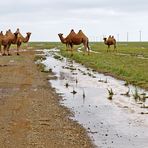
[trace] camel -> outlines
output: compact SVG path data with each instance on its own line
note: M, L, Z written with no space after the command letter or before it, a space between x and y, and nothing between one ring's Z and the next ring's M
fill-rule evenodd
M83 30L78 30L80 31L76 34L73 29L72 29L69 35L65 38L62 37L62 34L59 34L59 36L61 40L61 42L71 47L72 55L73 53L73 45L80 45L82 42L83 44L86 52L88 49L88 55L90 51L89 45L89 41L87 37L82 31Z
M0 33L0 56L2 53L2 46L1 48L2 44L3 36L4 36L2 30Z
M3 33L1 30L0 35L0 53L3 55L6 55L6 52L5 54L9 40L7 38ZM4 53L2 54L2 45L3 47Z
M67 44L66 45L67 48L70 46L70 39L76 35L76 34L73 29L72 29L69 34L66 38L64 38L62 33L59 33L58 35L60 39L63 44ZM69 49L65 49L67 50Z
M15 43L12 44L17 44L17 55L19 55L20 45L21 47L22 43L28 43L29 39L30 39L31 33L29 32L25 33L27 34L26 37L23 37L19 30L18 28L16 32L18 33L18 37Z
M108 47L107 52L108 50L112 44L113 46L114 44L114 51L116 48L116 39L114 38L115 37L110 35L108 38L107 40L107 38L103 38L105 44L109 46Z
M8 55L11 55L9 51L10 51L10 48L11 44L16 44L18 38L19 32L12 33L10 29L7 31L6 32L6 37L9 38L9 42L7 48ZM17 38L15 38L15 34L17 34Z
M6 54L6 49L9 56L10 54L11 56L9 49L12 43L16 42L18 35L17 31L16 33L11 33L11 30L8 30L4 36L2 31L1 30L0 37L0 50L2 45L3 46L3 50L4 52L5 53L1 54L5 56Z
M82 31L83 30L79 30L79 31L76 35L71 38L70 39L70 45L73 50L73 45L81 45L79 44L83 43L85 50L86 51L88 51L88 56L90 52L89 43L89 41L87 37Z

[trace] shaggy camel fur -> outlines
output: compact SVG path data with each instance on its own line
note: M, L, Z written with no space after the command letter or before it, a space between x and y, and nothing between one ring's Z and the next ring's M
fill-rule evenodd
M25 33L27 34L26 37L23 37L22 34L21 34L19 29L18 28L16 32L18 33L18 37L15 43L12 44L17 44L17 55L19 55L20 45L21 47L22 43L28 43L31 35L31 33L29 32Z
M10 54L11 56L9 49L12 43L16 42L18 35L17 31L16 33L11 33L10 34L11 30L8 30L4 36L2 31L0 34L0 50L2 45L3 47L3 52L5 52L1 55L6 55L6 49L9 56Z
M73 29L72 29L69 35L65 38L62 36L64 34L59 34L60 39L62 43L66 44L66 45L71 47L71 51L73 52L73 45L81 45L79 44L83 43L85 50L86 52L87 50L89 55L90 50L89 45L89 41L87 37L82 31L83 30L78 30L80 31L76 34Z
M114 36L109 36L107 40L107 38L103 38L105 44L109 46L108 47L107 52L108 50L112 44L113 46L114 44L114 51L116 48L116 38L115 40Z

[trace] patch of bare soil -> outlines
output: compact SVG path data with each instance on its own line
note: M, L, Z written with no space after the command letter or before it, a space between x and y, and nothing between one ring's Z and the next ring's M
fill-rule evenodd
M16 56L15 52L12 56L0 57L0 148L57 148L80 148L84 147L89 148L94 147L89 138L85 130L77 123L68 118L71 114L69 110L59 104L60 97L56 94L54 89L51 87L47 81L48 74L40 72L34 62L35 51L34 50L22 52L20 56Z

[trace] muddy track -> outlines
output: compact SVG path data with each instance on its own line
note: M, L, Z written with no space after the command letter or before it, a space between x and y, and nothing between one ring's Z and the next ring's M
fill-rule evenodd
M34 147L41 148L60 148L85 147L87 148L94 147L89 138L85 130L77 123L67 118L71 115L70 111L59 104L60 97L56 94L54 89L52 89L47 80L48 73L41 73L34 63L35 50L30 51L22 52L20 57L14 54L10 57L0 57L0 148L30 148Z

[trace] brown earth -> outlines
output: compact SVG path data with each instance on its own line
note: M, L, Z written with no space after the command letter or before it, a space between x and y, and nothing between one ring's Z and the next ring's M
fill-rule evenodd
M94 146L87 135L86 131L76 122L68 118L72 115L68 109L64 107L59 104L60 97L56 94L54 89L50 85L47 80L49 74L40 72L40 71L34 63L34 59L36 51L30 50L31 51L22 52L20 56L16 56L14 52L12 56L0 57L0 148L84 148L82 147L89 148L94 147Z

